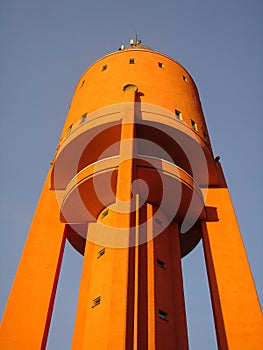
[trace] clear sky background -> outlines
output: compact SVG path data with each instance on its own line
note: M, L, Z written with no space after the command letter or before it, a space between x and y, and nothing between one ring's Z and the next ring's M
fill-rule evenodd
M137 33L144 44L177 60L190 72L198 87L215 155L220 155L259 296L262 304L263 278L263 237L262 233L263 199L262 181L263 177L262 155L263 113L263 48L262 43L263 21L263 0L196 0L140 1L114 0L108 1L70 0L0 0L0 111L1 201L0 271L1 275L0 294L0 311L3 312L38 199L50 162L53 158L76 83L88 66L102 56L118 49L122 43L126 44ZM191 350L216 349L215 336L201 244L183 260L186 300ZM47 350L70 349L81 268L82 257L67 244L59 284Z

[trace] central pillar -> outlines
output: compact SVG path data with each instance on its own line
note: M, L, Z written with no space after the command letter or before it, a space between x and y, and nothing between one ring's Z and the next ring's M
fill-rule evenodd
M88 229L79 297L73 341L73 349L132 349L133 339L133 322L127 314L129 305L133 305L133 294L128 301L130 269L134 271L134 267L130 267L131 261L128 257L133 254L134 247L128 248L134 240L135 213L133 213L134 208L132 196L132 184L134 172L134 122L135 114L133 102L123 103L122 118L122 124L116 193L116 201L102 212L99 216L96 223L90 223ZM105 226L109 235L113 236L110 247L103 247L89 241L89 236L95 237L105 230ZM125 101L135 101L135 91L124 92ZM126 239L121 238L123 248L119 248L118 234L125 235Z

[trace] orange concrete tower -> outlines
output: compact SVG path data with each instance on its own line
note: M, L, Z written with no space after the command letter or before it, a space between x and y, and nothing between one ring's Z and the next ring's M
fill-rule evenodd
M181 258L193 250L199 241L203 243L219 349L262 349L262 315L257 295L228 190L219 161L213 155L197 89L189 73L179 64L170 58L143 46L137 41L108 55L91 65L78 82L56 153L42 192L1 324L0 349L45 349L63 253L66 238L84 257L72 349L119 350L126 349L155 350L188 349L188 343L181 264Z

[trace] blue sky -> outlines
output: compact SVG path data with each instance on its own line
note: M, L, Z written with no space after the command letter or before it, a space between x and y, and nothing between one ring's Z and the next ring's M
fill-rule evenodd
M0 74L1 179L1 200L0 309L2 314L5 305L50 161L53 157L76 83L83 72L95 60L108 53L117 50L122 43L126 44L137 32L144 44L177 60L190 72L198 87L215 155L220 155L259 296L262 304L263 278L262 274L263 256L262 214L263 210L262 193L263 168L262 164L263 60L262 34L263 26L263 0L210 0L126 1L48 0L43 2L32 0L0 0L0 41L1 45ZM191 349L216 349L215 340L201 245L183 260L186 291L186 297ZM81 266L81 257L68 245L66 249L47 349L70 349L72 332Z

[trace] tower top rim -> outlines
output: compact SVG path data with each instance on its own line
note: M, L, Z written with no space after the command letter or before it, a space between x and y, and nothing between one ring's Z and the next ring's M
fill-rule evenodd
M126 54L130 53L135 52L147 53L160 56L165 58L177 65L181 67L185 72L187 75L187 79L191 80L194 85L196 86L195 82L189 71L180 63L176 60L169 56L159 51L153 49L145 45L140 44L142 42L137 40L136 43L137 44L131 43L126 47L122 45L116 50L108 53L100 57L89 65L86 68L79 79L77 84L76 87L83 79L83 77L86 73L89 70L100 62L105 60L105 64L107 63L106 60L109 57L113 57L111 56Z
M95 65L102 60L110 56L123 53L139 51L144 52L148 52L150 53L159 55L164 57L182 67L188 74L191 78L191 75L185 67L176 60L169 56L163 53L153 49L145 45L143 45L136 43L138 44L131 44L125 48L122 44L119 49L108 53L99 58L95 61L89 66L86 68L89 69Z

